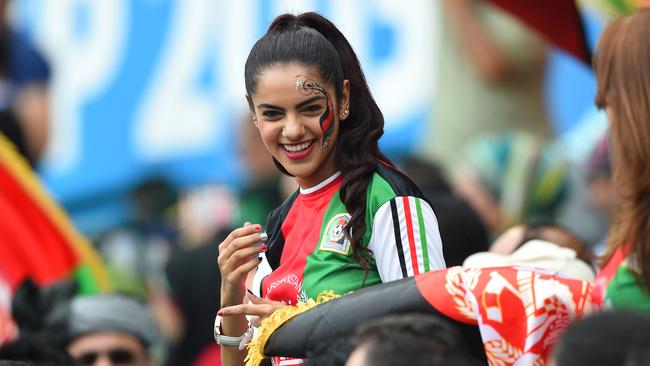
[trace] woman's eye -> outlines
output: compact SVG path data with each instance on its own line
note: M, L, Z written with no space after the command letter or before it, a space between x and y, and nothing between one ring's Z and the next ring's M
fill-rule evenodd
M263 112L262 111L262 116L268 119L275 119L279 118L282 114L282 112L273 110L268 110Z
M320 113L322 111L323 107L319 105L310 105L305 108L304 111L308 113L314 113L318 112Z

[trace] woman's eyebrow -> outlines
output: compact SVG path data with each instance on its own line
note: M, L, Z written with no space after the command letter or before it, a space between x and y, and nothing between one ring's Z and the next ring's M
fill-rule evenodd
M321 95L318 95L305 100L304 100L296 105L295 108L298 109L311 103L318 100L325 99L326 99L325 96Z
M281 107L266 103L260 103L262 104L258 104L257 107L259 109L263 108L268 109L272 109L276 110L285 111L285 109Z
M326 98L322 95L317 95L302 101L295 105L295 108L298 109L311 103L315 101L324 99ZM261 108L277 110L281 111L285 111L285 108L278 106L266 103L262 103L257 105L257 108L261 109Z

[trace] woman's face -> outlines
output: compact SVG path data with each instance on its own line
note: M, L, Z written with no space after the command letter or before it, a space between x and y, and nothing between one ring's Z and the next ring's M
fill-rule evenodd
M339 122L347 118L349 95L349 81L344 81L342 96L337 100L333 86L325 83L315 68L296 64L271 66L262 71L258 77L255 93L250 96L261 137L266 147L275 159L291 174L295 176L300 186L304 188L312 187L323 181L337 171L333 151L336 145L339 129ZM325 127L332 126L324 131L321 127L321 119Z

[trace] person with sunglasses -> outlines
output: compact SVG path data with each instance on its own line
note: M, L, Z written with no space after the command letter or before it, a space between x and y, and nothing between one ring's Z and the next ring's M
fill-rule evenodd
M98 332L82 336L71 344L68 349L69 354L74 358L79 366L102 365L153 365L152 360L143 344L135 337L131 335L110 331L106 332Z
M97 295L76 297L68 304L52 315L55 319L53 322L59 325L63 331L65 348L79 366L103 365L140 366L151 366L155 364L150 349L158 342L159 336L153 317L147 305L133 298L122 295L108 294Z

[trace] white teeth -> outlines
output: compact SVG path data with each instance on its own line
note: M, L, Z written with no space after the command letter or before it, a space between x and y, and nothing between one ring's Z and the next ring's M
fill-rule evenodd
M292 152L298 152L307 148L311 145L313 141L308 141L310 142L306 142L299 144L295 145L291 145L285 144L283 146L287 151Z

